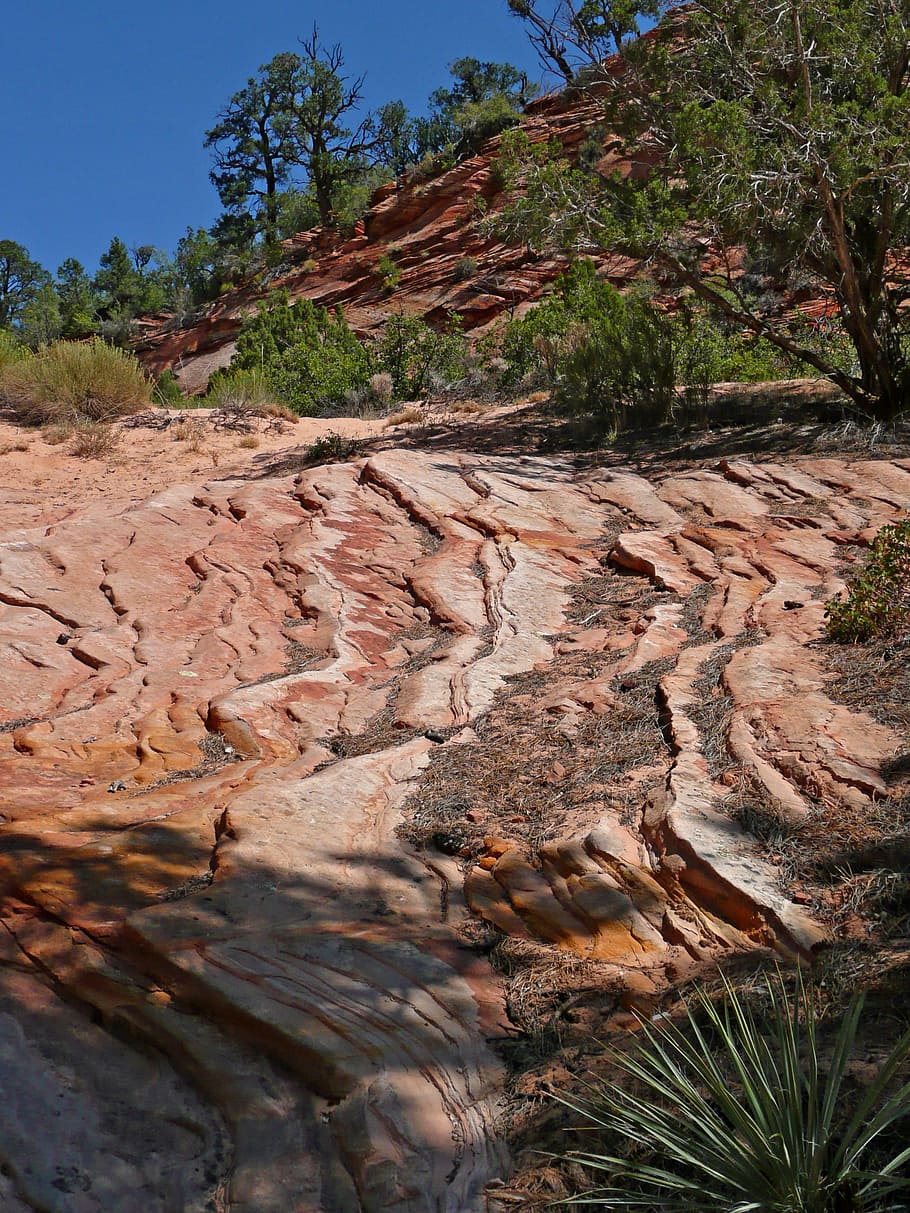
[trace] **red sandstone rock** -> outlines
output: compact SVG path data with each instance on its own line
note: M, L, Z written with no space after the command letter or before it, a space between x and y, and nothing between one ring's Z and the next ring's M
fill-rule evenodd
M285 475L180 481L130 500L17 508L14 489L0 499L0 883L8 953L0 954L0 1080L21 1129L0 1138L0 1154L15 1171L22 1131L34 1138L61 1092L69 1125L49 1124L32 1176L16 1178L31 1203L68 1210L203 1208L217 1190L240 1213L278 1213L290 1208L422 1211L428 1194L448 1213L483 1209L483 1185L507 1166L494 1124L504 1076L487 1040L505 1016L493 974L459 944L459 871L404 848L394 830L435 746L425 731L463 725L458 744L513 674L552 671L552 727L576 727L615 708L613 682L659 659L665 747L652 759L667 795L621 819L601 790L587 789L597 810L532 859L491 833L488 858L464 880L466 903L497 930L599 960L644 996L721 951L767 946L807 952L822 935L806 906L779 893L776 869L724 809L730 782L712 777L693 707L700 704L707 662L730 709L719 744L795 820L818 798L860 813L884 792L879 768L899 743L891 730L831 702L816 649L844 535L867 535L905 509L910 471L895 463L811 459L785 467L735 460L715 471L667 475L657 487L630 472L578 471L570 460L386 451L364 460ZM669 587L665 599L645 612L632 605L615 631L598 618L596 643L565 619L572 583L600 569L593 541L618 527L624 528L610 559ZM588 678L554 666L556 635L567 651L625 654ZM134 1150L114 1166L104 1110L108 1097ZM80 1207L53 1185L55 1158L80 1169ZM553 797L564 795L572 771L552 764ZM151 1120L151 1106L177 1109L172 1121ZM75 1003L98 1013L90 1032Z

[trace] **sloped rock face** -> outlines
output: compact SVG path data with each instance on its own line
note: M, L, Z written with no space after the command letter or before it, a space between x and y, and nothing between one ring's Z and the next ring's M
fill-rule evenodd
M361 233L345 241L321 229L303 233L283 243L284 266L226 293L190 326L173 328L166 319L148 320L135 346L141 360L156 374L173 367L186 391L201 391L214 370L229 364L242 321L272 291L285 288L293 298L307 297L328 308L342 306L348 323L362 336L376 336L390 315L401 311L425 317L431 323L445 323L451 311L457 312L467 332L486 326L503 313L533 302L564 268L564 259L532 256L525 246L507 246L485 234L477 220L503 206L504 198L495 166L501 139L488 140L478 154L428 182L383 186L376 194ZM522 128L534 145L558 139L570 155L603 120L596 98L550 96L530 105ZM614 281L621 282L630 277L636 265L614 254L600 257ZM377 263L383 254L391 254L401 273L393 295L387 292ZM607 155L604 167L615 167L616 157Z
M624 470L577 471L570 460L392 451L295 475L184 484L116 508L90 504L23 527L12 496L0 506L0 866L4 929L0 989L0 1188L5 1209L96 1211L483 1210L485 1186L509 1167L495 1124L504 1079L493 1043L508 1027L496 977L458 931L469 909L495 927L612 965L616 982L638 992L658 989L725 951L763 947L808 953L822 936L811 916L785 897L754 839L724 811L729 793L697 709L714 695L728 703L722 747L794 821L821 803L865 805L885 792L879 769L899 744L890 730L831 702L818 649L824 600L839 589L838 561L910 501L910 465L809 459L790 466L739 462L651 479ZM606 803L539 853L494 837L466 877L447 855L407 847L395 831L438 747L466 747L509 676L551 670L558 646L608 653L608 671L595 678L551 678L547 710L569 738L585 719L618 711L624 681L658 661L663 744L651 761L658 795L643 797L632 819ZM628 611L621 628L566 623L570 589L599 568L606 533L611 563L664 588L657 605Z

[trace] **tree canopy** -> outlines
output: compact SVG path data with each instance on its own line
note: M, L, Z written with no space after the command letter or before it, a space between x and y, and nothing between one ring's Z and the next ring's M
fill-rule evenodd
M50 275L37 261L33 260L23 246L12 240L0 240L0 329L15 327L20 323L24 311L38 296L44 287L50 283Z
M511 213L511 223L532 241L600 245L646 258L657 271L832 378L865 414L888 420L908 407L910 388L907 244L910 237L910 160L907 155L910 4L887 0L832 0L817 6L802 0L698 0L674 7L648 37L633 36L652 6L561 3L546 10L533 0L508 0L511 10L528 23L542 53L555 43L554 63L587 57L585 81L597 83L617 152L633 169L598 178L560 159L527 161L519 171L528 192ZM847 338L846 353L823 343L792 314L781 317L768 296L799 291L831 298ZM618 43L618 58L604 61L603 53Z

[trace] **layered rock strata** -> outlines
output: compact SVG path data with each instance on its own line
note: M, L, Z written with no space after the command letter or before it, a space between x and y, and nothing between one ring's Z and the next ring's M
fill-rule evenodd
M910 501L910 465L806 459L792 465L738 461L649 479L627 470L577 470L570 460L391 451L298 474L184 484L116 508L88 503L41 524L17 524L15 501L0 502L0 872L3 900L0 982L0 1187L4 1208L69 1213L192 1210L459 1211L486 1208L485 1187L509 1167L495 1124L504 1075L493 1043L508 1027L495 974L459 933L468 909L502 932L537 939L611 966L618 987L657 989L724 951L769 947L806 954L822 937L808 911L787 898L756 842L724 809L730 793L695 710L708 693L726 696L725 761L761 786L782 815L796 822L830 803L862 808L888 792L879 771L898 743L889 729L831 702L819 649L824 600L841 589L840 562ZM588 715L616 711L623 680L657 660L664 747L652 757L660 794L643 797L633 821L603 801L599 818L533 852L495 840L466 877L450 857L406 846L395 832L436 746L464 746L510 675L551 671L553 718L568 732ZM600 568L603 535L614 535L608 561L664 587L660 604L629 614L621 630L565 621L571 587ZM555 637L614 655L607 679L559 680Z

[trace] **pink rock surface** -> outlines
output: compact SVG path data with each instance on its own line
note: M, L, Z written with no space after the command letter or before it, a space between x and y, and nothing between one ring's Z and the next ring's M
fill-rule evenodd
M709 662L730 705L725 750L796 820L828 798L858 810L882 794L881 765L898 744L890 730L831 702L816 648L844 539L876 529L906 506L910 472L897 464L807 460L786 466L740 461L655 482L629 472L579 471L567 460L391 450L294 475L195 478L125 500L47 505L8 525L0 544L0 859L5 949L0 956L0 1075L10 1116L0 1118L1 1198L11 1210L222 1209L247 1213L354 1210L482 1211L485 1185L509 1166L495 1123L505 1077L489 1040L505 1027L497 978L458 934L467 906L498 929L613 965L618 979L652 989L723 950L765 947L808 953L822 935L808 911L787 900L751 837L724 812L729 789L710 769L695 716ZM549 670L546 713L566 729L614 710L620 680L658 663L666 752L658 756L662 793L631 822L609 808L534 855L497 844L465 881L450 860L406 847L395 831L439 740L457 746L514 674ZM572 584L601 571L597 539L621 531L609 559L668 588L666 600L591 629L566 622ZM610 654L614 664L589 680L560 676L556 653ZM21 1147L59 1099L67 1115L50 1125L26 1172ZM561 797L566 771L553 764L547 781ZM17 518L10 492L0 514Z

